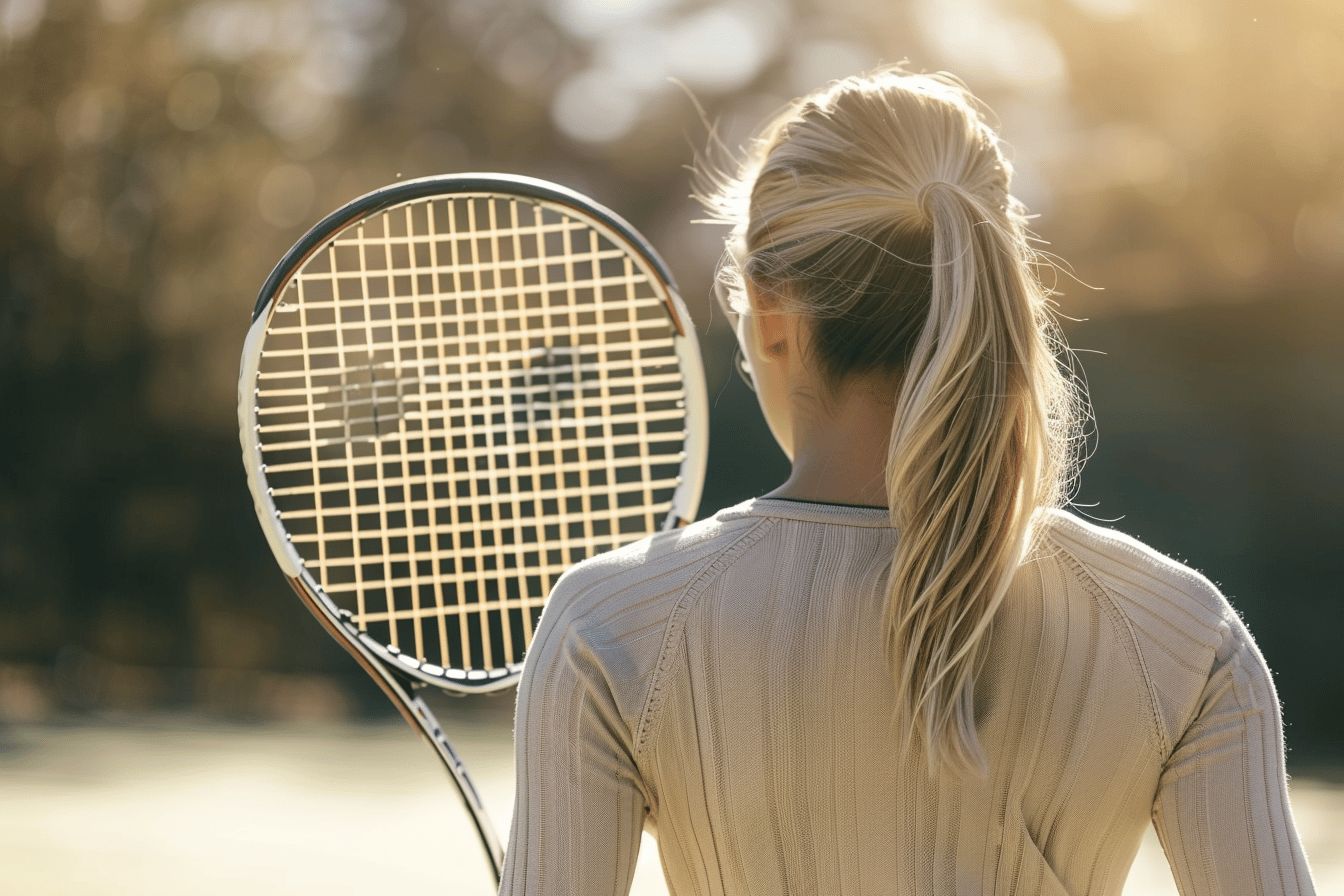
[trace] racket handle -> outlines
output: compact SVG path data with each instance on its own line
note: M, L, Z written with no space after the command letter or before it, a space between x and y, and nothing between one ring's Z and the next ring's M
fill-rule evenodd
M452 779L476 829L496 884L502 879L503 849L481 799L461 759L448 741L436 719L424 701L407 689L401 680L383 665L367 656L355 637L320 606L299 578L289 578L290 585L302 602L330 635L348 651L391 701L408 724L419 731L434 749Z
M504 854L502 847L479 794L462 761L444 734L436 719L422 700L416 695L407 695L405 707L415 718L416 726L430 743L451 775L464 805L471 815L497 887L501 879Z

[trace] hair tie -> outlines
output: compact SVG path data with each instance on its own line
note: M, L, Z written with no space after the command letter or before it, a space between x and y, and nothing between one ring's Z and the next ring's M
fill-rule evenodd
M929 202L930 192L936 187L944 187L957 190L956 184L943 180L933 180L922 186L916 194L915 203L922 216L931 223L933 219Z

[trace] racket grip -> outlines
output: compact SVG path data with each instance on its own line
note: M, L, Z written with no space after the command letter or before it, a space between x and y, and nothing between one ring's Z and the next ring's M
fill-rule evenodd
M471 817L496 884L501 880L503 863L503 849L480 796L462 761L448 740L428 706L388 669L368 656L358 643L357 633L341 623L322 607L298 577L287 579L301 601L329 634L346 649L385 694L410 726L419 731L436 753L452 779L464 805Z

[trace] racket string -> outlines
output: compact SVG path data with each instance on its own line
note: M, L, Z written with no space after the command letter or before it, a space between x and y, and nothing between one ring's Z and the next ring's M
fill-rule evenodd
M671 500L684 454L685 396L675 349L675 330L657 283L635 265L628 251L564 211L511 199L473 198L412 203L374 217L332 242L296 277L266 336L257 387L262 452L277 507L309 571L342 606L352 598L357 625L446 668L495 668L520 661L553 580L575 561L656 529Z

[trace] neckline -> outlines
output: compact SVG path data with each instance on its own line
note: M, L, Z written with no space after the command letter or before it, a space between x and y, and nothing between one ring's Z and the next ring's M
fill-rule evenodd
M749 516L769 517L861 527L865 528L894 529L888 509L883 507L806 501L789 498L755 497L719 511L715 516L721 519Z

